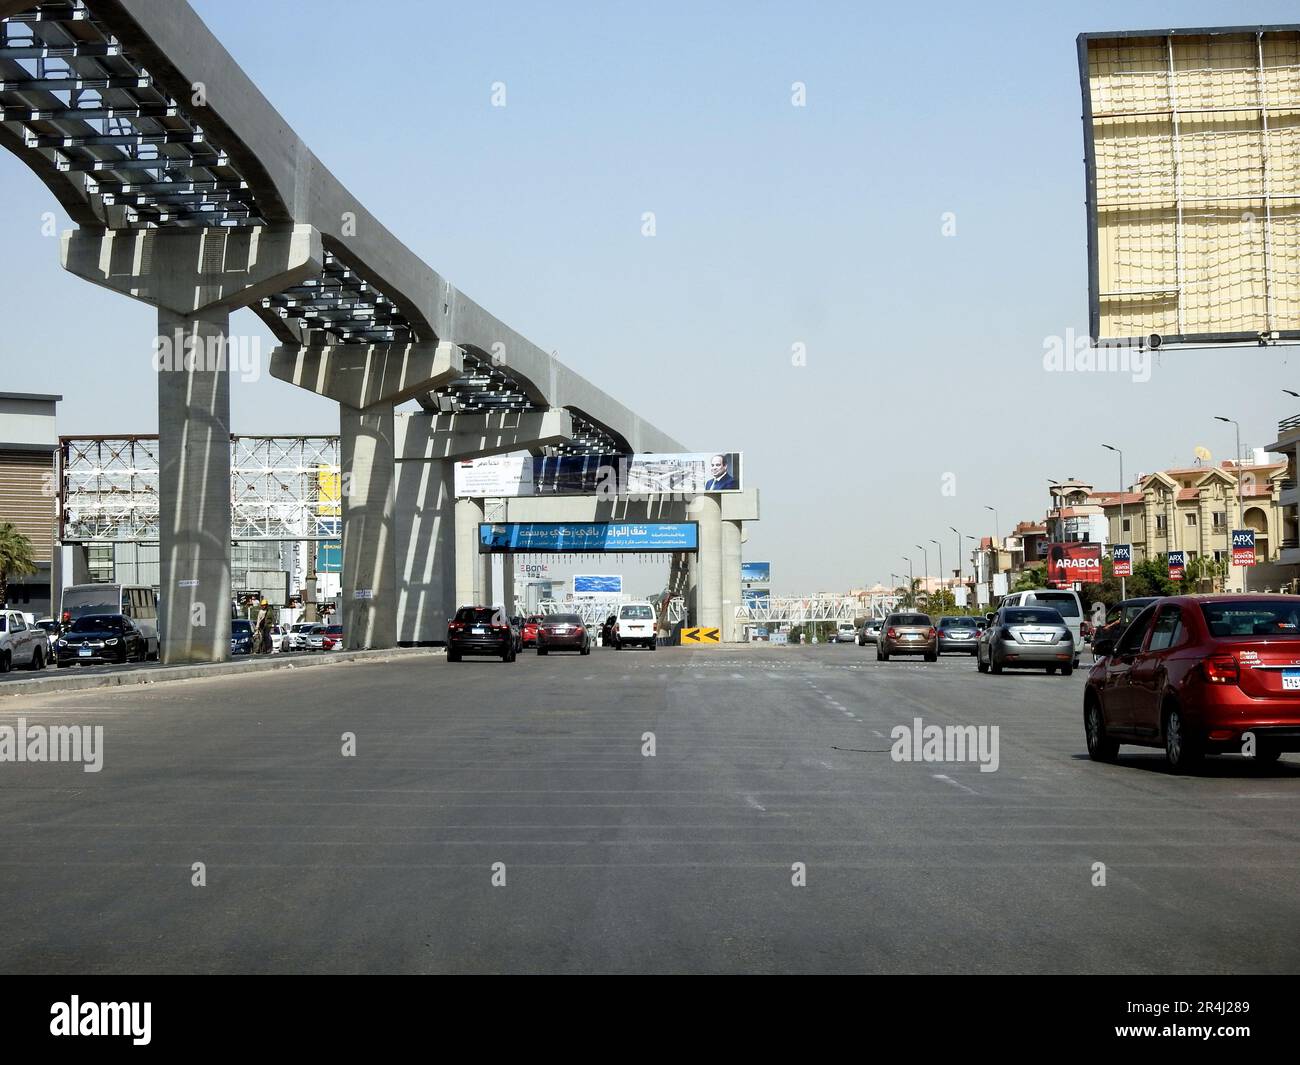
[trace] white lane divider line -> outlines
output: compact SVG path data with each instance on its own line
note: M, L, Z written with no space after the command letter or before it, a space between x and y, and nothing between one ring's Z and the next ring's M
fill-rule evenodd
M944 774L933 774L934 778L941 781L958 788L968 793L973 795L978 793L972 789L965 785Z
M876 738L885 739L884 734L878 730L874 729L872 731Z
M766 808L756 800L754 796L750 795L746 795L746 802L750 807L766 813Z

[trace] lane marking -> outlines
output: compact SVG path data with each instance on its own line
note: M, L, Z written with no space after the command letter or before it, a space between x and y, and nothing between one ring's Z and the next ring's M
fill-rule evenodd
M941 781L958 788L972 795L978 794L977 792L965 785L944 774L932 774L934 778Z

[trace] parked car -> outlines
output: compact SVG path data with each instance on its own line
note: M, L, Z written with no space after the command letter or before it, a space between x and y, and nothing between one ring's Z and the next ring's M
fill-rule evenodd
M70 665L109 662L125 663L130 660L144 661L148 654L148 639L130 618L120 614L84 614L75 620L57 643L59 668Z
M537 628L542 619L541 615L530 615L525 618L521 633L521 647L536 647L537 632Z
M43 669L49 657L49 644L46 631L29 622L22 612L13 610L0 610L0 674L19 666L33 670Z
M300 651L308 649L308 635L315 626L315 623L300 622L290 625L284 635L281 646L282 651Z
M978 672L1000 674L1008 667L1045 668L1048 673L1072 674L1077 653L1074 635L1063 617L1055 609L1043 606L1020 607L1004 605L989 618L989 623L978 638L976 655Z
M545 616L538 628L537 639L537 655L544 655L557 650L574 650L585 656L590 653L592 638L590 632L578 614L557 614Z
M325 627L323 624L313 624L308 628L304 634L304 649L308 651L324 651Z
M516 660L513 634L507 617L501 609L485 606L465 606L460 608L448 625L447 656L449 662L460 662L463 655L483 655L500 656L503 662L512 662Z
M1254 738L1256 761L1273 762L1284 752L1300 751L1300 595L1239 595L1172 596L1148 605L1118 638L1097 649L1103 656L1091 669L1084 695L1084 725L1089 754L1095 760L1113 760L1121 744L1164 748L1169 768L1178 773L1195 770L1207 754L1242 753L1247 732Z
M160 656L160 640L158 629L158 595L152 586L94 582L64 587L61 597L61 611L74 621L85 615L108 616L120 615L131 619L135 627L147 641L147 656L152 659Z
M252 653L253 641L253 627L250 620L236 618L231 621L231 656L242 655L248 655Z
M657 642L655 609L648 601L624 603L618 609L613 635L615 648L621 649L625 646L643 645L654 651Z
M884 623L883 619L872 618L866 621L858 633L857 641L859 646L865 646L869 643L877 644Z
M521 616L513 615L509 617L509 622L513 633L515 650L517 654L522 649L522 631L525 619Z
M976 617L957 615L939 617L936 627L938 635L938 654L948 651L958 651L973 655L977 652L980 629Z
M890 614L885 620L882 631L877 643L877 661L888 661L892 655L923 654L927 662L935 662L938 657L938 643L937 632L929 615L915 612L899 612Z
M837 624L835 643L852 643L856 641L857 630L853 623L849 622L841 622Z
M1098 651L1098 642L1108 645L1113 645L1128 627L1141 613L1146 607L1157 601L1161 597L1149 596L1124 600L1112 607L1106 614L1103 624L1096 627L1092 637L1093 662L1102 656Z
M1083 629L1084 614L1079 594L1072 590L1062 589L1036 589L1028 591L1013 593L1002 600L1001 607L1028 607L1035 606L1055 609L1064 621L1071 632L1075 656L1072 666L1079 667L1083 644Z
M344 643L343 625L339 624L332 624L324 627L322 635L322 651L339 651L343 649Z
M278 653L285 649L286 627L277 624L271 626L272 653Z

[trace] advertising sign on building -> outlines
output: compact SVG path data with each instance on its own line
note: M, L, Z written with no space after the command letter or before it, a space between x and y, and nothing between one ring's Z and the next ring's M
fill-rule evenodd
M1113 574L1117 577L1127 577L1132 576L1131 549L1131 544L1115 544L1112 548Z
M766 585L770 584L770 574L771 566L770 562L741 562L741 584L755 584Z
M613 497L671 494L686 495L741 491L741 453L737 452L708 453L558 456L489 456L455 463L455 496L460 497L516 497L558 495L597 495Z
M615 595L621 594L623 590L623 579L621 575L605 575L580 574L572 576L572 587L574 597L589 597Z
M479 525L480 553L616 553L698 551L698 524L694 521L679 523L613 523L595 522L483 523Z
M1255 543L1255 530L1250 529L1232 531L1232 565L1240 567L1252 566L1256 564Z
M1185 573L1186 557L1184 551L1181 550L1177 551L1170 551L1168 554L1168 575L1171 580L1180 580L1184 579Z
M1048 585L1069 587L1075 583L1099 583L1102 578L1101 543L1054 542L1049 544L1046 571Z

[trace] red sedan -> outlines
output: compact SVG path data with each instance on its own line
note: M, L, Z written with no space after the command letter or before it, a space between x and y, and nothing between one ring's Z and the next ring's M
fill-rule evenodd
M1152 602L1120 635L1094 647L1102 658L1092 667L1084 693L1084 722L1089 754L1095 760L1113 760L1121 743L1164 748L1170 768L1179 773L1194 770L1207 753L1252 753L1256 761L1273 762L1284 752L1300 751L1300 595L1245 595L1173 596Z
M531 615L526 617L521 630L521 644L525 647L536 647L538 626L542 619L540 615Z

